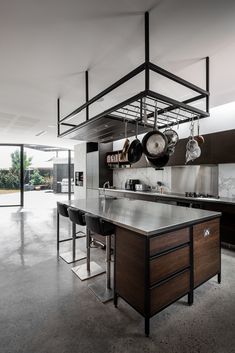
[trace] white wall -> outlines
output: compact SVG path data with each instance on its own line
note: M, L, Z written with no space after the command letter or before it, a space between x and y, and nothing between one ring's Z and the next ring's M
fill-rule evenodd
M74 146L74 172L82 172L84 173L83 178L83 186L74 186L74 198L77 199L85 199L86 197L86 178L87 180L86 173L86 167L87 169L86 162L86 151L87 153L86 146L86 142L85 142ZM75 181L75 176L74 179Z

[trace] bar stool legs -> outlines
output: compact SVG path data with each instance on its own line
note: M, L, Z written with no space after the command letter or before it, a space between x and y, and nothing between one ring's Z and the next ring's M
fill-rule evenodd
M105 270L95 262L94 261L90 261L90 245L91 239L90 232L87 228L86 237L86 247L87 251L86 258L87 259L85 264L80 265L73 268L72 269L73 272L83 281L96 276L100 274L105 273Z
M86 258L86 253L78 249L76 249L76 238L77 240L76 233L76 224L74 223L72 223L72 251L67 252L60 255L61 258L69 264Z
M57 252L59 252L59 246L60 242L59 235L59 229L60 225L59 214L57 210Z
M96 282L88 286L94 293L99 300L104 303L113 299L114 295L113 290L111 287L111 236L106 236L106 278L105 280L103 279Z

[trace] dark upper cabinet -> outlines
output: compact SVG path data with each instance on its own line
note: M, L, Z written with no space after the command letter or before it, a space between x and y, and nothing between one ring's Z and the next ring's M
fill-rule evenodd
M87 163L89 163L90 176L94 179L96 178L98 181L94 183L93 182L89 185L97 185L94 187L100 186L98 187L102 187L105 182L109 181L112 186L113 182L113 174L112 170L108 168L106 161L106 154L113 149L113 144L112 142L108 143L98 143L88 142L87 145L87 155L94 153L94 152L97 153L95 158L99 159L93 163L92 158L91 159L87 157ZM97 172L92 169L92 164L97 164L97 168L98 170ZM94 175L94 174L98 174L99 175ZM91 188L94 186L90 186Z
M222 163L235 163L235 130L226 131L209 134L203 135L205 139L205 143L200 146L202 152L200 157L193 162L189 162L187 165L215 164ZM167 166L171 166L184 165L185 163L186 146L188 138L179 140L176 147L174 155L171 156Z

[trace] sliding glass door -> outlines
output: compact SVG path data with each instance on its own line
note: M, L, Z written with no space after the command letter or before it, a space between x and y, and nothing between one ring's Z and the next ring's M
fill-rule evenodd
M23 151L23 145L16 145L0 144L0 206L23 206L23 186L24 180Z

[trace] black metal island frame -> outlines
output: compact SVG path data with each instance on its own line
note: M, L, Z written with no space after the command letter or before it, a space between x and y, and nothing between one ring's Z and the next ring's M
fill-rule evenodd
M157 124L159 129L163 129L167 127L185 123L197 119L205 118L210 116L209 109L209 100L210 96L209 87L209 57L203 58L205 61L205 88L202 88L184 79L151 62L150 49L149 20L149 12L145 12L145 59L143 63L95 96L89 99L89 86L88 71L85 72L85 94L86 102L65 116L61 115L61 98L57 98L57 119L58 137L66 137L89 142L99 142L106 143L124 138L123 126L122 122L128 122L127 131L127 137L135 135L135 126L138 121L139 128L139 134L146 132L154 127L154 117L156 110L158 115ZM122 101L117 100L117 104L113 106L108 106L104 111L100 111L99 101L106 98L106 96L117 89L121 89L123 85L144 72L144 79L142 85L135 94ZM151 84L156 75L167 80L173 84L177 84L179 89L186 88L188 98L180 101L177 97L167 96L155 90L155 86Z
M77 208L87 213L93 214L102 218L116 226L115 239L114 284L114 303L117 308L119 296L127 302L145 318L145 335L149 336L150 318L168 306L188 294L188 304L193 305L194 289L214 276L218 275L218 282L221 283L220 213L202 210L138 200L122 199L111 199L97 198L92 199L68 201L67 205Z

